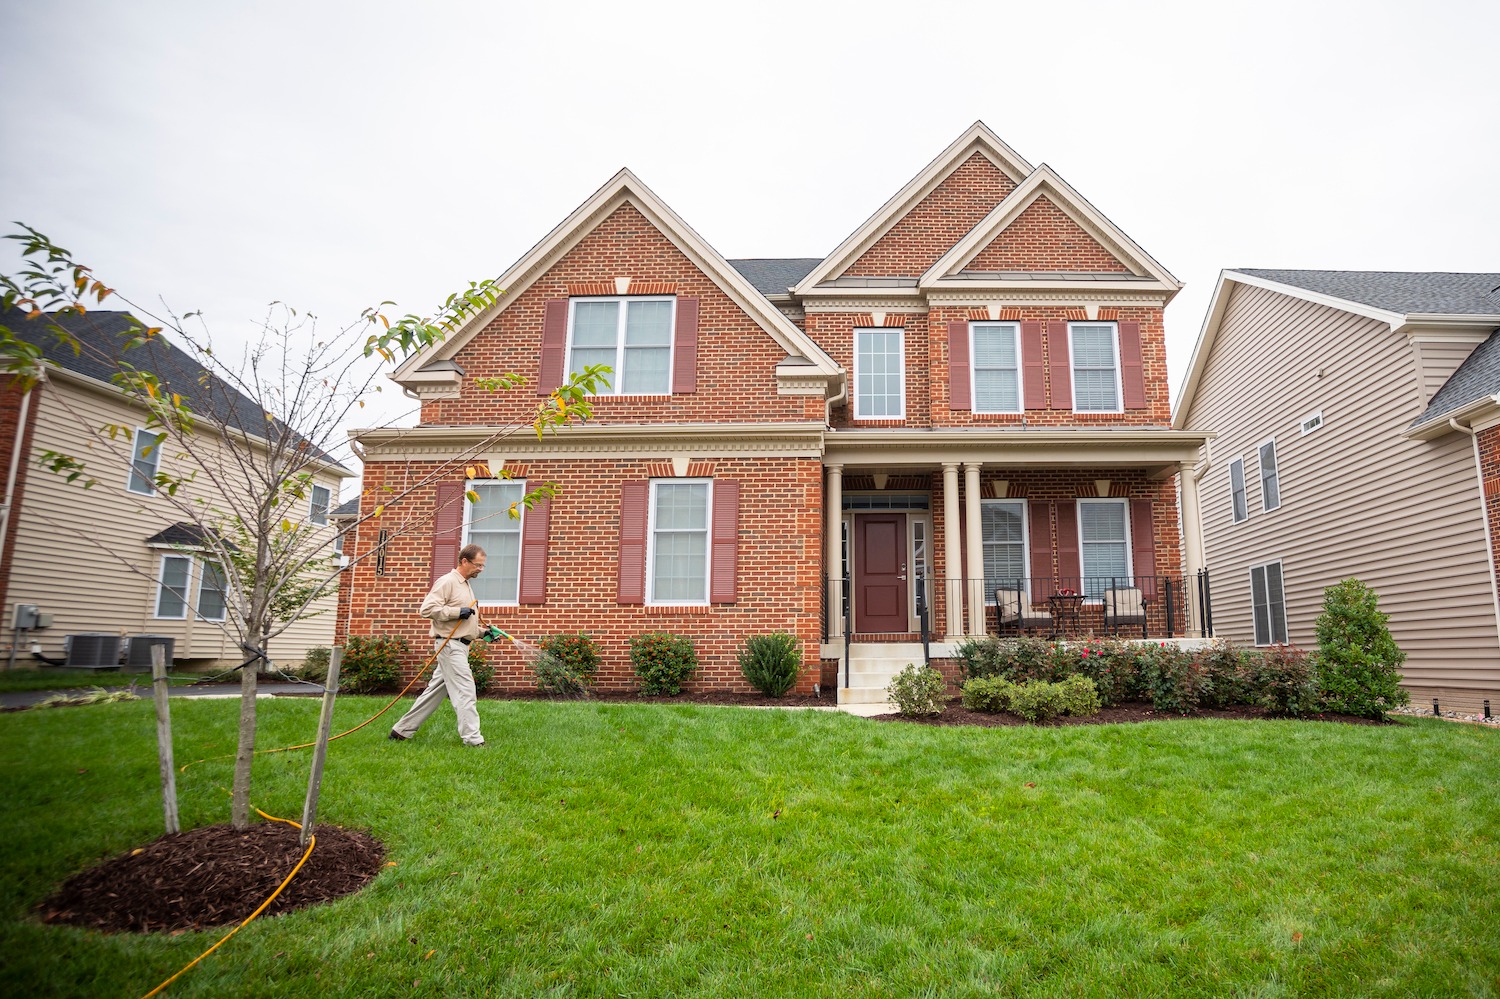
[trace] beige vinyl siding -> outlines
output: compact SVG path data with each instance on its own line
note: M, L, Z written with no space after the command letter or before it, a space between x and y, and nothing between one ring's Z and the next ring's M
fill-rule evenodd
M1420 398L1418 404L1424 407L1477 345L1485 339L1481 336L1458 341L1422 339L1414 341L1413 347L1420 370L1419 379Z
M144 414L117 397L55 377L38 389L32 401L39 411L18 518L6 619L16 603L32 603L54 616L53 626L31 634L47 656L62 657L65 635L86 632L169 635L175 639L175 659L240 661L236 641L226 633L227 623L194 619L201 565L194 564L187 596L190 607L186 621L155 618L160 560L174 551L147 547L145 540L185 517L164 498L128 492L130 443L121 443L122 456L111 455L85 428L115 424L134 428L144 422ZM336 595L319 601L326 613L298 624L272 643L272 654L298 663L308 645L331 643ZM38 457L47 449L78 456L98 483L87 490L39 466ZM201 481L183 486L178 496L212 498ZM161 468L165 471L182 468L168 447L162 451ZM318 478L336 498L339 480L327 474Z
M1217 431L1212 465L1200 485L1207 564L1211 573L1215 631L1237 642L1252 642L1249 566L1272 560L1282 560L1290 639L1299 646L1313 647L1324 587L1352 575L1375 587L1399 645L1409 654L1405 673L1409 685L1494 689L1500 678L1500 645L1470 437L1456 432L1427 443L1400 436L1420 410L1419 380L1426 377L1415 356L1416 345L1379 322L1260 288L1236 285L1184 425L1191 429ZM1258 488L1249 489L1247 521L1231 522L1228 463L1237 456L1246 458L1247 478L1257 466L1257 447L1275 437L1282 506L1266 514ZM1325 425L1306 435L1300 434L1300 419L1321 410Z

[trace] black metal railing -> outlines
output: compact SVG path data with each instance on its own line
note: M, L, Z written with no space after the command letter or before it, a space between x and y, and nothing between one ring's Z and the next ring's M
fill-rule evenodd
M927 590L927 578L919 573L914 580L915 599L922 643L924 654L924 665L930 665L931 661L930 646L930 611Z
M963 633L974 633L978 620L975 610L983 603L983 631L992 634L1031 634L1054 638L1101 635L1142 638L1210 637L1212 633L1210 593L1206 570L1193 576L1171 575L1134 576L1128 575L1057 577L1009 576L944 580L941 585L945 612L960 611Z

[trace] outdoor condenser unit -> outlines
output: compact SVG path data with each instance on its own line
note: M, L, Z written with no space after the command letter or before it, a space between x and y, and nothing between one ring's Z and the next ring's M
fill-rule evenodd
M137 635L128 637L125 658L125 666L127 670L150 670L152 665L151 651L152 645L163 645L166 666L171 669L175 640L172 636L154 635Z
M121 640L120 635L108 633L82 633L65 636L65 666L89 668L117 668L120 662Z

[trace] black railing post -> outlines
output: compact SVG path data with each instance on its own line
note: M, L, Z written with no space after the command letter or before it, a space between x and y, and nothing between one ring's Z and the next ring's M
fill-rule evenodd
M852 640L851 602L850 595L850 577L846 574L842 579L842 613L844 637L844 687L848 688L850 684L850 652Z
M1164 594L1164 604L1166 616L1166 622L1167 638L1175 637L1174 611L1172 597L1172 582L1171 577L1162 577L1161 582Z
M1211 610L1211 594L1208 570L1204 568L1197 571L1200 603L1200 621L1202 629L1201 637L1208 638L1213 637L1213 630Z
M924 665L930 666L930 635L929 612L926 590L926 577L919 574L916 578L916 596L919 622L921 631L921 639L924 651Z

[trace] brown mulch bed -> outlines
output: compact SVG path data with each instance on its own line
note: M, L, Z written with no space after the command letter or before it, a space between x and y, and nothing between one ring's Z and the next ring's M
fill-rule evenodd
M1064 716L1038 722L1031 722L1018 716L1006 713L987 713L969 710L954 698L939 715L908 717L896 713L873 716L871 720L912 723L941 726L964 725L984 727L1089 725L1162 721L1186 718L1213 718L1255 720L1278 719L1262 708L1245 706L1200 711L1187 715L1157 711L1148 702L1131 702L1104 708L1094 715L1081 717ZM1401 723L1393 720L1381 721L1339 714L1314 714L1297 719L1307 721L1328 721L1364 725L1392 725Z
M266 900L306 852L299 844L299 830L283 823L267 822L239 831L228 825L209 826L160 837L152 843L72 876L35 908L42 921L88 927L106 931L151 932L207 928L241 922ZM384 846L366 832L322 824L315 829L316 845L306 864L259 919L331 900L359 891L383 868Z
M745 693L725 690L711 689L700 691L686 691L676 696L644 696L634 691L593 691L575 698L563 697L535 690L516 690L492 691L482 694L481 698L505 700L552 700L557 701L580 700L613 703L683 704L746 706L807 707L836 707L837 701L832 692L822 697L791 692L779 698L767 696L759 693Z

